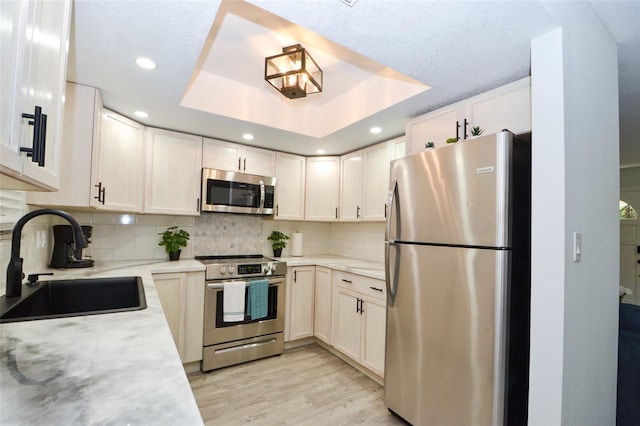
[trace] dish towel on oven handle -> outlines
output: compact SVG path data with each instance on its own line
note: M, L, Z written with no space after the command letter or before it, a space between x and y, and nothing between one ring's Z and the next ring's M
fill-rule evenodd
M223 291L223 322L237 322L244 321L245 299L246 281L234 281L232 282L227 282L223 283L224 288Z
M267 279L250 281L248 306L247 307L247 311L252 320L259 319L267 317L268 311L268 287L269 283Z

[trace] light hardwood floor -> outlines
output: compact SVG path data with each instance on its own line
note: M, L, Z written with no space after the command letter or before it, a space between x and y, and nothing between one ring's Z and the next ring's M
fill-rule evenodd
M286 351L282 355L205 373L198 372L189 374L189 380L201 413L206 425L238 425L242 424L265 425L399 425L406 424L388 412L383 402L383 387L340 359L316 344Z

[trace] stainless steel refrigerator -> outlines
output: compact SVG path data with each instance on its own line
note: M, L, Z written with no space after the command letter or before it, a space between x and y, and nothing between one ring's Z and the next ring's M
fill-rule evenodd
M414 425L476 425L527 424L530 292L530 177L531 150L530 141L503 130L498 134L449 145L394 161L391 165L389 209L385 235L387 299L387 322L384 399L388 409Z

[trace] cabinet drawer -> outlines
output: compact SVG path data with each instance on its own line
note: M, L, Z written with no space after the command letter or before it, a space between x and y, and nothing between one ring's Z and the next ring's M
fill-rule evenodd
M361 294L370 296L384 300L386 299L386 286L384 281L350 273L338 271L334 271L334 284L339 287L353 290Z

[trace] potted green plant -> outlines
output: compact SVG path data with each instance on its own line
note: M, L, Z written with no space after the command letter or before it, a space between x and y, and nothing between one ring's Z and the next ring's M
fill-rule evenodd
M281 257L282 249L286 247L287 243L286 240L290 240L288 236L279 231L274 230L267 239L272 242L272 248L274 253L274 257Z
M435 147L435 146L434 142L430 141L426 143L425 146L426 149L434 149Z
M182 246L186 248L190 235L187 231L180 229L176 226L168 228L165 232L159 233L162 237L158 245L165 246L165 250L169 255L170 261L179 260Z
M484 129L481 129L480 126L474 126L476 127L472 127L471 134L471 136L480 136L484 131Z

